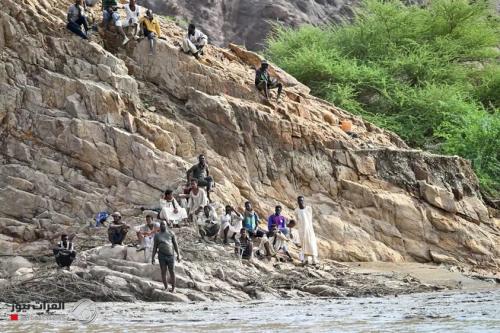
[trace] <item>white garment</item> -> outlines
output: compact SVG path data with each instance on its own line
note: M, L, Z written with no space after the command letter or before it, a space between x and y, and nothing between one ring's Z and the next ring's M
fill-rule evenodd
M312 219L312 208L309 206L307 206L303 209L297 208L295 211L298 229L301 241L302 251L305 256L313 256L313 262L318 255L317 241L314 231Z
M190 52L194 54L194 53L198 52L198 48L204 46L208 43L208 39L206 35L197 29L195 29L195 34L190 36L188 34L183 41L182 46L183 51L187 53Z
M227 237L232 238L235 234L239 234L241 230L243 217L239 214L233 211L231 214L225 214L221 216L221 226L220 233L222 237L224 235L224 231L228 226L229 228Z
M160 223L154 221L153 225L153 229L150 229L148 225L146 224L140 225L140 226L136 228L136 232L149 232L154 231L158 232L160 227ZM149 236L145 236L142 240L141 246L147 248L151 248L153 247L153 243L154 233L153 234Z
M211 223L217 223L217 218L218 218L217 214L213 208L210 208L209 216L207 218L204 211L200 212L197 217L197 224L200 225L205 225L207 222L208 219Z
M299 233L298 234L297 228L289 228L289 237L292 242L293 243L297 245L301 245L301 243Z
M205 190L201 188L198 189L198 194L194 195L192 191L190 192L188 206L188 211L189 215L191 215L195 213L199 208L203 208L205 206L209 204L209 202Z
M137 5L135 5L135 9L133 12L130 8L128 3L124 7L126 15L126 18L123 22L123 27L126 27L131 25L138 24L142 7Z
M162 199L160 201L160 205L162 208L158 217L162 220L166 220L171 221L175 224L177 224L184 219L186 219L188 216L185 208L181 207L178 203L175 198L171 201L167 201ZM174 212L177 207L177 213ZM174 207L175 204L175 209Z

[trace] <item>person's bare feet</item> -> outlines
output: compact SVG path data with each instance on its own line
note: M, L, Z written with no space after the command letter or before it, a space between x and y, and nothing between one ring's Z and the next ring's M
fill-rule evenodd
M176 293L175 288L171 288L170 292L172 293Z

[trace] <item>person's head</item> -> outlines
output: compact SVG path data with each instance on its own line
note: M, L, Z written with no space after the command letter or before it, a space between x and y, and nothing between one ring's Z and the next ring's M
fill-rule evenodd
M146 222L148 226L151 226L153 223L153 215L150 213L146 215Z
M134 7L136 3L136 0L130 0L129 2L129 6L130 6Z
M61 241L66 242L67 242L68 238L67 234L62 234L61 237Z
M196 179L192 179L190 182L191 189L193 190L197 190L198 188L198 181Z
M265 69L264 70L268 69L269 65L267 61L268 60L262 60L261 63L261 69Z
M276 215L280 215L282 211L282 207L279 205L278 204L275 208L275 213Z
M288 228L294 228L296 225L296 221L292 219L292 221L291 219L287 225Z
M206 216L208 216L210 214L211 208L209 205L205 205L203 209Z
M164 193L164 198L165 200L170 201L173 199L173 191L171 189L167 189Z
M163 220L160 224L160 230L161 232L165 232L167 227L166 224L165 220L164 222Z
M153 13L151 9L148 9L146 12L146 17L147 15L148 19L152 20L153 18Z
M297 200L299 207L299 208L303 209L305 206L305 201L303 196L299 196L297 199Z
M200 154L198 158L199 164L201 165L205 165L206 161L206 158L204 154Z
M250 201L246 201L245 204L245 210L250 211L252 211L253 207L252 208L252 203Z
M196 27L192 22L190 25L189 23L188 30L188 34L190 35L194 35L196 28Z
M85 0L75 0L75 4L81 6L83 6L83 1Z
M233 210L232 206L228 205L225 207L225 210L226 214L231 214L231 213Z
M247 238L248 236L247 230L244 228L243 227L240 231L240 234L241 238Z
M120 213L119 212L115 212L112 215L113 219L113 223L114 222L116 223L120 221L122 217Z
M274 235L276 233L277 229L277 225L276 224L272 224L274 225L271 225L270 231L269 229L271 235Z

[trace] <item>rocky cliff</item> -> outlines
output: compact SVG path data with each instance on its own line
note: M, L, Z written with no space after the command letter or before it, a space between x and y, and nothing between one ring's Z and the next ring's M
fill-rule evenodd
M89 225L97 212L120 210L128 223L136 224L143 220L137 207L155 205L163 189L181 185L187 169L201 152L206 154L217 184L213 198L219 204L241 205L245 200L252 200L261 216L270 215L275 204L283 204L285 215L292 216L296 196L302 193L313 208L322 257L346 261L409 261L463 264L497 270L500 263L500 240L499 221L482 201L476 178L467 161L457 157L438 156L411 149L398 137L310 95L309 89L276 67L272 70L285 84L286 97L278 104L264 103L253 86L253 67L259 60L257 55L235 45L225 49L209 46L202 62L179 52L178 42L184 33L171 22L162 20L162 31L169 38L158 42L156 56L148 56L147 41L129 42L125 48L117 48L116 34L108 33L94 37L92 42L83 41L65 30L65 11L70 2L58 0L1 0L0 23L0 254L49 254L50 244L64 231L79 233ZM358 138L349 137L337 126L340 119L351 119Z

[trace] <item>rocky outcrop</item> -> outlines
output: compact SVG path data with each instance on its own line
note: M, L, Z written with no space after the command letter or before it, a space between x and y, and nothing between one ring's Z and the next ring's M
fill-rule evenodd
M245 200L252 200L261 216L270 215L275 204L283 204L285 214L292 217L296 196L303 193L313 209L322 257L346 261L400 261L439 262L445 260L497 270L500 256L499 220L491 216L480 195L476 178L468 162L457 157L438 156L411 149L398 137L308 94L308 89L275 66L272 70L285 82L286 95L280 103L266 103L253 87L253 67L258 56L233 44L229 50L209 46L202 61L179 52L178 44L183 33L172 22L161 20L163 32L169 40L159 40L155 57L148 56L147 41L133 42L111 54L102 45L113 45L113 32L95 36L92 42L84 42L64 29L64 11L69 2L59 1L20 2L3 0L0 18L0 139L0 249L3 254L49 254L50 244L64 231L77 234L76 242L98 211L121 211L128 223L136 225L142 220L138 207L156 205L161 192L167 187L177 188L184 178L184 173L199 153L206 153L217 185L213 198L219 204L241 205ZM337 126L340 119L350 119L358 139L347 135Z

